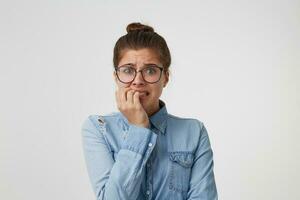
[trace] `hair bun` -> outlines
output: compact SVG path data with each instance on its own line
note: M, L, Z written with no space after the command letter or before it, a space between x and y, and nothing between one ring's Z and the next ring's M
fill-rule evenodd
M126 29L127 33L133 32L136 31L150 32L154 32L154 29L151 27L150 26L139 23L132 23L128 24Z

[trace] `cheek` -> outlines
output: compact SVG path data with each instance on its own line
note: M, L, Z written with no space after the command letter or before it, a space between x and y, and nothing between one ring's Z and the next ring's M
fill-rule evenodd
M154 87L150 90L153 92L151 92L153 97L157 97L156 98L161 96L161 95L163 88L163 87L159 85L160 86Z
M125 84L117 80L116 76L115 78L115 82L118 88L124 88L129 87L130 84Z
M118 89L119 88L124 88L129 87L129 84L125 84L120 82L117 82Z

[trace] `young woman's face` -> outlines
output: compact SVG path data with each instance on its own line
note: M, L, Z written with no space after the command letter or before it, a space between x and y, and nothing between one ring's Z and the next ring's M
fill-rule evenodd
M137 73L135 79L130 83L123 83L119 81L114 71L114 76L116 83L119 88L129 88L140 92L144 92L140 97L140 101L143 107L148 114L151 114L156 111L159 107L159 98L161 95L163 88L167 85L169 73L162 71L162 73L159 81L155 83L149 83L144 80L141 73ZM129 49L125 51L119 62L118 67L124 66L131 66L138 71L152 64L162 67L162 65L157 54L153 50L144 48L146 49L134 50Z

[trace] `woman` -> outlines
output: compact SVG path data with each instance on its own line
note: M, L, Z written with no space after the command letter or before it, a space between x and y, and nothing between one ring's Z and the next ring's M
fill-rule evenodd
M127 34L119 38L115 45L113 60L115 69L114 76L117 85L116 98L117 106L120 112L102 116L96 115L90 115L82 125L83 148L88 172L97 200L141 200L145 199L166 200L196 199L207 200L217 200L217 192L213 169L213 154L210 144L208 135L203 123L196 119L182 118L171 115L167 111L165 102L160 99L161 94L169 79L169 68L171 61L170 53L164 38L155 32L152 27L138 23L132 23L127 26Z

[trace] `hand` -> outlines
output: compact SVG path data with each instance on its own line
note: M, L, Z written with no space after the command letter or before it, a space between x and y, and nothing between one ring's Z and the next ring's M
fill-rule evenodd
M116 90L115 94L116 96L117 106L121 113L127 118L128 122L137 126L141 126L147 128L149 127L149 120L148 116L140 102L139 95L140 95L138 91L133 90L129 88L120 88Z

